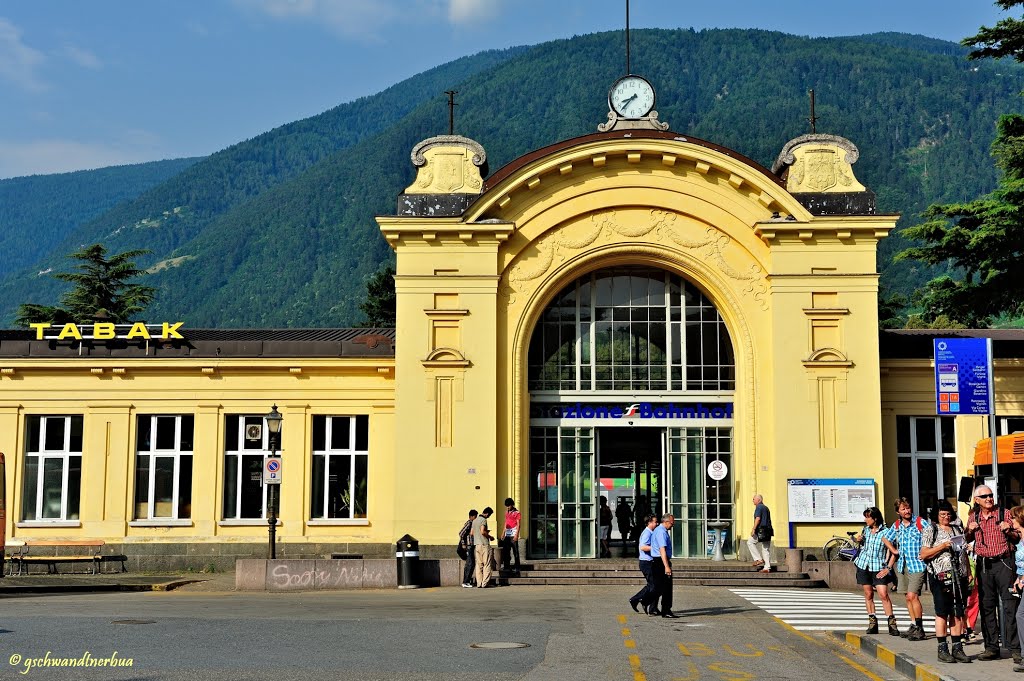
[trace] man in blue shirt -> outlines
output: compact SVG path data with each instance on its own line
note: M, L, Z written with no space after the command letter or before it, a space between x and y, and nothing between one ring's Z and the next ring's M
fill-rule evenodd
M913 514L910 499L901 497L893 503L899 519L891 526L895 536L895 546L889 545L890 550L895 549L898 554L898 560L895 566L899 591L905 594L907 609L913 623L903 636L909 640L916 641L924 640L926 636L923 627L923 610L920 598L925 579L926 565L920 558L923 534L930 524L927 520Z
M671 567L672 549L671 530L674 524L674 516L670 514L663 517L662 523L656 527L652 533L650 546L655 578L657 593L661 600L660 616L667 618L679 618L672 611L672 571ZM649 609L655 609L657 605L656 601Z
M657 526L656 516L649 514L644 518L646 527L642 532L638 542L639 568L646 580L646 585L628 601L634 611L639 612L638 605L643 605L644 612L650 615L659 614L652 606L656 604L658 594L653 572L653 561L651 553L651 538L654 530Z

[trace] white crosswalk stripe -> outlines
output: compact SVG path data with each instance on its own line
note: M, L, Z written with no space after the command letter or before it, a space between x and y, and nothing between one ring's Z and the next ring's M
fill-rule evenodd
M732 588L732 592L798 630L805 631L827 630L831 631L862 630L867 627L867 618L863 596L859 594L821 590ZM908 611L899 604L904 600L902 594L892 594L894 610L901 632L909 628L911 621ZM875 602L880 632L885 633L887 624L880 600L876 597ZM926 616L924 620L924 628L927 634L934 634L934 619Z

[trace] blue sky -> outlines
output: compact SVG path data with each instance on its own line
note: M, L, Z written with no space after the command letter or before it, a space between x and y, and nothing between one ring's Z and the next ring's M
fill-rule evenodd
M624 0L10 0L0 4L0 178L207 154L275 127L377 91L433 66L489 48L538 43L557 38L623 28ZM955 41L1005 16L990 0L860 0L854 3L801 0L733 0L729 2L686 2L682 0L631 0L631 19L633 27L761 28L814 36L848 35L884 31L916 33Z

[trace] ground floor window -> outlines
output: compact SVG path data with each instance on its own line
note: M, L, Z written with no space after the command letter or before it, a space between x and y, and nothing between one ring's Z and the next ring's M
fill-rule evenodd
M267 486L262 484L264 461L269 454L269 432L263 415L227 415L225 430L225 450L223 514L225 520L244 519L260 519L266 517L267 497ZM276 507L280 507L280 499L277 500Z
M897 416L897 436L899 495L912 500L915 513L926 517L936 508L940 499L948 499L955 507L957 503L958 481L956 471L955 430L955 417L929 417Z
M79 520L83 435L83 417L79 415L63 416L33 416L26 418L26 452L23 497L23 519L27 521L62 520Z
M311 504L310 515L311 519L358 519L367 517L368 451L368 416L317 416L312 419L313 443Z
M142 415L138 417L135 493L135 518L141 520L166 519L186 519L191 517L194 419L193 415Z

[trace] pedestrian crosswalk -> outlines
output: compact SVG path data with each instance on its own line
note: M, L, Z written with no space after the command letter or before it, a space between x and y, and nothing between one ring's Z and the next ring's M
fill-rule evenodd
M801 631L852 631L865 629L868 621L862 594L808 589L771 589L735 588L729 590L759 608ZM894 611L901 631L908 629L911 622L907 609L903 607L904 599L902 594L892 594ZM880 632L886 633L886 619L880 601L876 596L875 602ZM934 619L926 616L924 620L924 628L927 634L934 634Z

